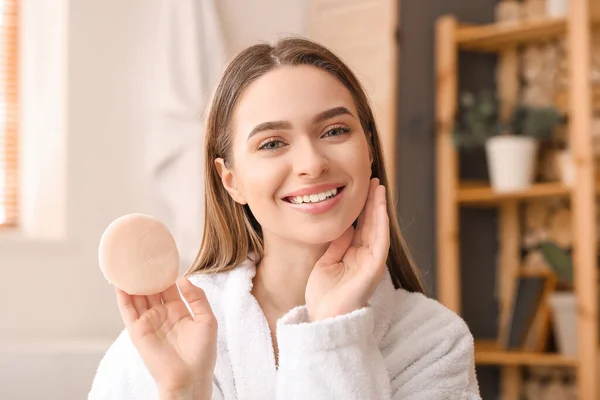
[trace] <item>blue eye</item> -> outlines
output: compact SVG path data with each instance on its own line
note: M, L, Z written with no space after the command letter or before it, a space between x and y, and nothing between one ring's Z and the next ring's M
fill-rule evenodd
M325 133L324 137L337 137L341 136L350 132L350 129L349 129L345 127L340 126L332 128Z
M284 144L281 140L275 139L270 139L260 145L258 149L261 150L273 151L276 150L284 145Z

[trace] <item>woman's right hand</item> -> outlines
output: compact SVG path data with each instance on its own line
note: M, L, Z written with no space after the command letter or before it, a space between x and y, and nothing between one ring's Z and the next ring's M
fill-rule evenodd
M150 296L130 295L117 288L117 299L120 312L132 341L157 385L161 399L210 399L212 395L212 383L217 351L217 322L203 290L193 285L185 276L164 291ZM193 316L189 312L179 294L177 286L190 306Z

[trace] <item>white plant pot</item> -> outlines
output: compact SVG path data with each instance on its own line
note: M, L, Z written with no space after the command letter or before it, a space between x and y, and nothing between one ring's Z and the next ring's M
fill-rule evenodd
M569 7L569 0L546 0L546 11L548 16L551 17L561 18L567 16Z
M537 142L532 138L528 137L505 135L507 136L498 136L488 139L486 143L486 151L488 167L492 188L496 192L509 192L522 190L528 188L531 184L534 178L537 149Z
M552 323L557 342L557 347L561 354L568 356L577 356L577 322L576 315L577 305L575 293L569 293L555 292L550 295L548 299L552 312Z
M572 186L574 182L575 178L575 169L574 164L570 150L562 150L557 155L558 169L562 182L567 186Z

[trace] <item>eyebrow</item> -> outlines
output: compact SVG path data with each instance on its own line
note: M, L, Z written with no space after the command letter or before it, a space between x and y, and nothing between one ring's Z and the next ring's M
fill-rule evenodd
M263 131L274 130L280 130L291 129L292 127L291 123L287 121L268 121L270 122L265 122L258 125L252 130L248 136L247 141L256 134ZM318 114L313 118L312 123L316 124L341 115L347 115L354 116L346 107L340 106L322 112Z

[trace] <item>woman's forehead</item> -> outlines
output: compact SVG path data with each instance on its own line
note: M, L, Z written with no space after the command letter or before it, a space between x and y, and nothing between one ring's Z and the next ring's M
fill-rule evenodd
M336 77L325 71L314 66L284 66L268 72L259 78L246 88L239 100L234 113L234 129L250 132L255 125L268 121L288 121L292 123L303 123L313 120L314 116L326 110L336 107L347 107L356 117L356 110L352 96L349 91Z

